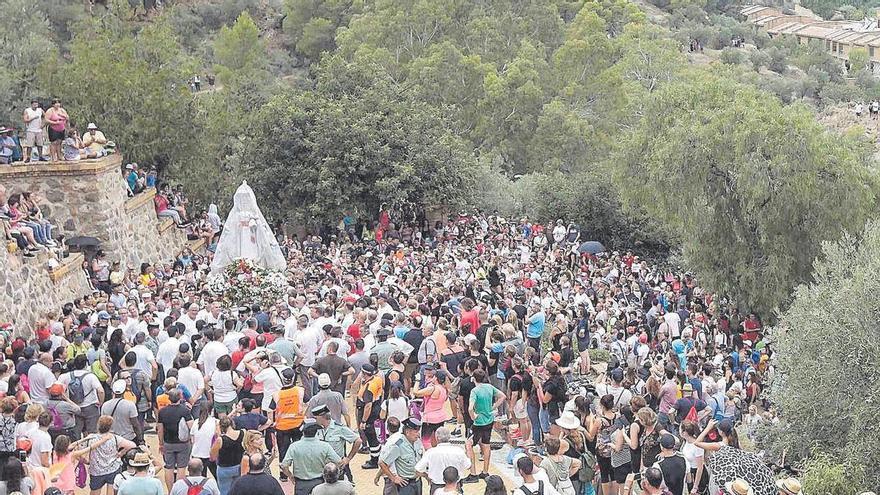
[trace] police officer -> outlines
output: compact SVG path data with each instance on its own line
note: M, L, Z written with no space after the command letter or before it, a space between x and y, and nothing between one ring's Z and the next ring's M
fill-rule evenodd
M409 418L402 423L403 433L382 455L379 460L380 469L385 476L385 493L395 493L395 488L398 495L421 495L422 491L421 481L416 472L415 465L421 458L424 451L420 436L421 421L414 418Z
M339 466L344 475L348 477L349 481L354 481L350 467L350 462L361 447L362 441L358 433L332 419L330 409L325 405L321 405L314 408L310 411L316 422L322 429L318 432L317 437L321 440L327 442L341 458ZM346 456L346 443L352 443L352 447Z
M390 329L384 326L376 331L376 336L377 342L370 351L371 354L377 354L377 366L380 371L387 371L391 369L391 363L388 361L391 356L398 348L392 343L388 342L388 339L391 334Z
M326 442L320 441L316 436L321 427L312 419L308 419L303 426L303 438L291 444L281 464L281 471L288 477L294 479L294 495L309 495L315 487L323 482L323 469L328 462L339 463L342 457Z

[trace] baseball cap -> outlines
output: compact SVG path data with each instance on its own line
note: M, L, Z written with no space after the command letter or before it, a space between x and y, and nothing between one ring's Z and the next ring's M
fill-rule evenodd
M660 444L662 448L667 449L674 449L676 445L676 440L674 436L670 434L666 433L661 436L660 440Z
M116 380L112 385L112 392L115 394L120 394L124 392L126 388L126 384L125 380Z
M377 371L375 367L371 364L367 363L362 366L362 372L369 375L374 375Z
M330 387L331 383L331 379L328 373L321 373L318 377L318 383L319 387L324 388Z
M613 370L612 371L610 375L612 380L618 382L623 380L624 376L624 374L623 369L618 367Z

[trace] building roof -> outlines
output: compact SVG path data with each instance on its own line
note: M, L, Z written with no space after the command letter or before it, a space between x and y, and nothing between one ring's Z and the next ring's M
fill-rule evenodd
M768 33L780 34L787 33L786 30L794 28L804 27L805 25L799 22L786 22L788 23L783 23L772 27L768 27L767 30Z

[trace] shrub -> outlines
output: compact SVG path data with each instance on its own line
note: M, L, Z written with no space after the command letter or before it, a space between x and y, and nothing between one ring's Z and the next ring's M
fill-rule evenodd
M722 50L720 55L720 59L722 63L730 65L736 65L740 64L744 62L746 57L743 52L735 48L727 47Z

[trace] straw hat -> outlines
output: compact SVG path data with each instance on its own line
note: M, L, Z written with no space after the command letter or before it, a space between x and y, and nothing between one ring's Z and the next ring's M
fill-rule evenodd
M800 495L802 490L801 483L795 478L790 477L776 481L776 485L780 492L790 495Z
M141 467L148 466L151 462L150 455L145 452L137 452L134 457L129 463L130 466L135 467Z
M730 495L754 495L754 491L746 481L742 479L737 479L733 481L725 483L725 491Z

